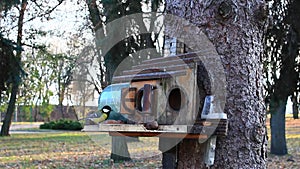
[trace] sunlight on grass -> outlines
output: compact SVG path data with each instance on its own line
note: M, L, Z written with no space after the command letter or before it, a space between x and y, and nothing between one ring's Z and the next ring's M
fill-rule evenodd
M112 164L110 160L111 142L111 138L107 132L67 132L62 131L58 132L43 132L27 134L13 134L9 137L0 137L0 168L63 168L67 169L72 168L155 168L161 168L161 153L158 149L158 137L140 137L138 141L137 140L128 142L129 151L133 161L120 163L116 164ZM268 160L268 168L299 168L300 154L300 120L296 120L288 119L286 131L287 145L289 154L285 156L280 156L269 155ZM268 125L268 134L270 140L270 130Z
M49 168L111 168L111 162L109 162L111 137L106 133L94 133L72 132L66 132L64 133L51 133L29 134L12 134L11 137L0 137L1 146L0 149L0 168L45 168L46 165ZM145 165L145 160L115 164L115 168L125 168L130 166L138 168ZM160 166L160 157L155 157L154 159L150 158L147 162L147 166ZM141 146L147 145L150 138L143 138L137 143ZM156 155L157 153L152 153L152 146L146 153ZM151 146L157 144L156 140L152 138ZM139 149L138 153L135 153L134 157L140 157L141 154Z
M155 137L139 137L139 141L137 142L128 142L128 149L130 154L132 158L133 158L139 159L148 157L147 158L159 155L161 154L161 151L158 150L159 144L159 138Z
M45 123L43 122L12 122L11 125L22 125L31 124L35 124L39 125ZM1 125L4 123L0 122L0 126Z
M299 139L299 143L298 141L300 147L300 134L287 134L286 137L287 139L298 138Z

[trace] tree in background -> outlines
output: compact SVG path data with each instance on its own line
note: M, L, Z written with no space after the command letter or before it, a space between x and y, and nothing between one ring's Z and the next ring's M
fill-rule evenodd
M15 57L11 58L10 63L10 80L11 89L10 92L10 98L8 106L2 126L0 135L3 136L8 136L9 134L9 130L13 113L15 109L15 105L18 91L19 85L21 81L21 58L22 50L17 50ZM26 1L28 0L22 0L19 10L18 22L17 39L16 45L17 45L20 49L22 45L23 31L24 17L28 2Z
M13 52L14 52L15 46L13 42L0 36L0 103L1 103L3 99L3 95L9 85L10 69L11 69L10 64L10 60L12 60L15 56Z
M156 48L155 43L157 42L158 36L151 33L141 34L138 32L146 32L147 27L145 22L141 22L143 18L137 18L134 23L124 23L123 28L116 29L107 27L107 24L119 18L132 14L144 12L142 8L143 4L150 6L151 12L161 12L160 7L162 3L162 0L124 0L126 1L118 0L106 0L101 2L94 0L86 0L86 4L89 12L89 18L91 22L93 31L95 35L97 52L98 54L98 61L100 66L102 87L105 87L110 84L114 73L120 63L131 54L141 50L150 48L154 49ZM129 154L125 138L113 137L112 140L112 149L111 158L117 161L124 160L128 160ZM121 34L120 30L121 30L132 36L117 43L106 53L102 53L103 47L103 43L107 43L104 38L112 38ZM152 50L152 53L148 51L139 55L140 60L136 58L131 60L132 63L126 63L129 65L133 63L137 65L139 61L147 59L160 56L159 52ZM153 29L154 21L152 20L150 23L149 33ZM117 154L125 155L123 157Z
M9 56L9 67L7 67L9 72L9 76L8 81L5 82L10 93L8 105L1 131L1 136L9 136L9 129L11 122L12 117L15 110L16 101L20 83L21 83L22 75L24 75L24 71L22 74L21 62L22 58L22 52L21 48L25 45L23 33L24 24L33 20L37 18L49 17L50 13L58 6L63 2L61 0L57 1L57 3L54 7L50 6L44 1L39 1L39 2L27 0L18 1L18 0L12 1L2 1L0 4L1 14L2 20L5 26L1 26L0 32L2 37L7 36L7 39L12 38L11 35L16 35L16 40L15 44L17 49L15 56ZM28 4L37 7L35 8L28 8ZM28 45L34 48L34 45ZM46 7L42 4L47 4ZM30 11L27 9L33 9ZM19 12L12 11L14 10Z
M112 47L107 53L101 54L102 47L102 43L106 43L104 37L110 37L117 36L121 33L118 31L123 29L114 30L114 28L110 28L106 27L106 24L124 16L137 13L142 13L144 12L142 8L143 5L147 5L151 8L150 12L162 12L160 6L161 8L162 1L160 0L144 1L146 0L130 1L131 0L123 1L119 0L107 1L103 1L99 2L95 0L86 0L89 12L89 16L95 36L96 40L96 47L99 52L98 60L99 64L105 66L105 73L106 75L101 78L103 83L104 82L108 84L103 84L104 87L111 82L111 79L115 70L120 63L131 54L143 49L156 48L155 43L157 43L158 35L154 35L150 33L144 34L139 34L139 32L146 32L147 27L145 22L140 22L142 18L138 18L135 23L125 23L119 26L124 26L124 33L125 32L130 35L134 35L129 38L119 42ZM160 56L159 52L151 51L155 53L145 53L140 56L140 60L147 58ZM153 19L150 23L150 27L148 32L150 32L154 25ZM131 61L134 62L138 62L134 64L136 64L140 61L136 58ZM104 70L102 67L102 73Z
M12 41L6 38L4 38L2 32L0 34L0 103L2 102L2 98L3 92L7 90L8 82L10 71L9 72L10 66L10 60L15 57L13 52L16 47L16 44ZM12 7L13 6L19 3L20 3L19 0L10 1L8 0L4 0L0 2L0 18L4 17L8 14L7 13Z
M8 39L3 37L3 33L1 30L0 35L0 103L4 102L5 98L4 92L9 92L9 87L12 82L11 80L12 76L12 72L11 72L13 65L14 67L13 62L17 61L16 60L14 52L16 49L20 50L15 42L12 41ZM7 12L15 5L21 2L18 1L20 0L10 1L5 1L5 0L0 2L0 18L5 17L7 16ZM5 105L1 104L1 109L5 108L6 109L7 109L7 105ZM10 124L6 122L6 128L8 128ZM5 132L2 134L7 135Z
M48 65L50 65L49 60L47 60L47 54L41 50L36 55L33 49L32 53L27 55L23 62L24 66L24 71L28 72L26 77L25 77L21 86L20 87L19 98L21 99L18 104L31 107L26 111L30 110L31 120L36 121L38 116L39 112L43 112L44 119L49 119L51 112L53 108L49 102L51 96L53 96L53 92L50 90L50 86L52 85L55 78L53 71ZM32 116L33 112L31 111L34 110L35 112L33 118Z
M291 1L287 0L285 1L271 1L270 4L270 11L269 11L272 21L266 35L265 43L266 47L264 61L264 69L266 98L265 101L268 106L268 110L271 116L270 125L271 123L271 154L284 155L288 153L287 149L285 133L285 124L286 106L289 96L292 100L293 104L293 112L294 118L298 118L300 92L299 92L300 76L299 78L300 70L299 44L300 36L300 27L298 21L299 17L300 1Z
M74 74L72 86L72 93L74 97L73 98L78 104L80 106L80 110L78 111L77 116L81 119L86 117L86 114L89 110L86 105L86 103L90 100L94 100L95 92L100 96L101 90L102 92L100 79L96 78L101 76L98 70L99 70L99 66L95 56L97 56L97 51L94 45L90 44L91 45L86 45L82 50L78 56L77 65L75 69Z

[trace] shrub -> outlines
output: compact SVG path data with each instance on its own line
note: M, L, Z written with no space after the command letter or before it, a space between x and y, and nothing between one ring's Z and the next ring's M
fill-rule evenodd
M48 122L41 125L40 124L40 129L46 129L63 130L81 130L83 128L80 122L76 121L69 120L65 119L60 119L62 120L52 121Z

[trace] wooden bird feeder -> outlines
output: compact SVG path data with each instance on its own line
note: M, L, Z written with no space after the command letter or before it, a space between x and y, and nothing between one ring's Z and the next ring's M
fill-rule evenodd
M227 116L221 111L215 111L216 106L214 104L216 98L210 88L209 76L205 69L198 56L199 52L178 55L170 57L165 57L146 60L139 65L133 66L131 70L125 70L119 75L113 77L113 85L116 86L120 85L119 91L120 95L116 105L114 105L118 111L129 119L138 123L136 124L102 124L85 126L83 131L105 131L113 135L152 137L152 136L176 138L201 138L206 139L212 135L219 135L224 136L227 132ZM155 120L159 125L157 129L147 129L144 124ZM99 105L101 104L101 97Z

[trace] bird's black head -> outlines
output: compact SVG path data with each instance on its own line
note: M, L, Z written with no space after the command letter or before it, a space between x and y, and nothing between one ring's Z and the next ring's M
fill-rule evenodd
M106 114L109 115L112 109L110 108L112 107L105 105L107 106L104 106L101 110L101 112Z

